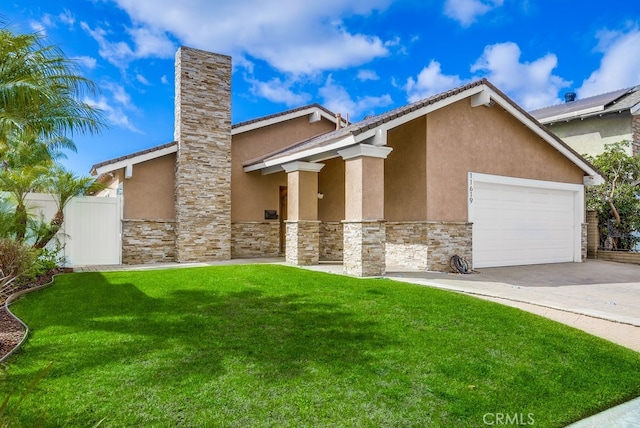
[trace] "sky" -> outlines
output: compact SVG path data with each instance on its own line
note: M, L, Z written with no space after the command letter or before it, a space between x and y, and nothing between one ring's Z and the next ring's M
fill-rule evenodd
M69 153L64 165L78 174L87 175L93 164L173 141L174 119L174 60L178 46L187 46L232 56L233 67L232 88L232 123L237 123L317 102L354 122L485 77L527 111L563 102L565 92L572 91L582 98L640 84L640 7L636 0L619 0L611 3L591 0L325 0L321 1L273 0L1 0L0 24L16 33L39 33L77 63L79 73L98 84L100 93L83 95L84 101L103 110L107 128L98 135L73 135L78 153Z

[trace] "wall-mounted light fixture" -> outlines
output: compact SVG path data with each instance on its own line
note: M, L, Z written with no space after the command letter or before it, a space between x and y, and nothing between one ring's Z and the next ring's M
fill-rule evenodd
M317 195L318 199L323 199L324 195L324 194L319 192Z

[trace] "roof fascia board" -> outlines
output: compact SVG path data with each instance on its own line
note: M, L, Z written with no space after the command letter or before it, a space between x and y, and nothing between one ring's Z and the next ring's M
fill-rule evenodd
M539 121L544 124L555 122L563 121L567 121L575 119L579 119L580 117L594 113L600 112L605 110L605 106L598 106L587 109L585 109L573 112L565 113L545 118L540 119Z
M536 134L559 151L561 153L579 167L586 173L591 176L600 177L599 173L596 171L577 156L569 149L560 143L541 127L517 109L510 103L496 93L492 93L492 99L499 105L516 118Z
M102 166L96 169L96 174L99 175L117 170L140 163L158 158L170 154L177 152L177 144L140 155Z
M356 144L357 143L353 135L347 135L347 136L330 144L312 148L286 156L269 160L263 162L265 166L279 165L313 157L328 151L333 151Z
M356 142L360 143L371 138L375 138L377 132L381 129L387 131L425 115L476 94L488 88L484 85L479 85L443 99L431 104L425 106L412 112L410 112L376 127L361 133L356 136Z
M234 135L254 130L289 120L294 119L308 115L310 119L310 124L318 120L322 117L326 118L326 119L335 123L336 118L330 115L323 110L316 107L311 107L309 108L277 116L260 121L253 122L237 128L233 128L231 133Z

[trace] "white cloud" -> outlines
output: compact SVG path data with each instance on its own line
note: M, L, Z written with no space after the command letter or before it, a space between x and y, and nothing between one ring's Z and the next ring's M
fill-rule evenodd
M263 82L256 80L249 79L248 81L252 84L251 91L254 95L260 96L270 101L287 105L288 107L297 106L304 104L309 100L310 96L307 94L294 92L291 88L291 83L282 81L278 78L274 78L267 82Z
M418 75L416 79L409 77L404 88L407 93L408 101L414 102L428 97L454 88L463 84L463 80L458 75L446 75L442 73L441 65L438 61L432 60L428 66L424 67Z
M42 35L46 35L46 27L43 22L37 21L29 21L29 26L33 32L38 33Z
M161 76L161 80L160 78L162 84L168 84L169 82L169 81L166 75Z
M476 21L478 17L483 15L494 9L503 5L504 0L445 0L444 11L446 16L459 22L464 27L468 27Z
M75 17L70 10L66 9L64 9L63 13L61 13L58 17L61 22L71 27L75 24Z
M133 40L134 48L124 41L110 41L109 38L111 34L101 27L92 28L85 22L81 22L81 28L91 36L98 43L100 56L119 68L123 69L127 67L130 61L140 58L154 57L163 58L172 58L175 54L176 47L165 33L149 28L144 28L128 29L127 31Z
M138 82L146 86L149 86L150 84L150 83L146 77L141 74L137 73L135 77Z
M78 56L71 59L73 60L80 65L90 70L95 69L97 62L96 58L95 58L88 56Z
M138 58L152 57L169 58L175 56L176 46L169 38L166 33L153 28L145 27L139 27L134 29L127 29L128 33L132 36L135 47L134 55Z
M343 25L344 19L355 16L364 16L387 7L392 0L372 0L365 2L355 2L347 0L327 0L323 2L301 2L297 0L236 0L232 2L220 0L192 0L188 8L174 0L157 0L153 2L134 0L113 0L129 14L138 32L145 30L152 36L160 36L161 42L149 51L149 55L159 55L167 45L163 42L162 35L168 33L173 35L184 45L239 57L247 56L266 61L280 71L289 73L312 74L320 71L361 65L375 58L388 55L389 51L383 40L376 36L348 31ZM143 52L141 47L135 51Z
M583 81L582 86L576 90L578 96L582 98L600 94L640 84L640 32L637 26L627 31L602 31L597 35L599 42L597 50L603 54L599 68Z
M107 39L108 33L103 29L99 27L92 29L86 22L81 22L81 28L91 36L98 43L100 56L119 68L126 68L130 60L135 57L134 53L128 44L124 42L111 42Z
M374 114L376 109L389 106L394 102L388 93L377 97L371 96L367 96L354 100L344 87L335 82L330 74L324 86L320 88L319 93L324 99L323 105L335 113L341 113L343 117L349 116L351 122L355 121L359 117L366 114Z
M105 114L108 122L116 126L122 127L136 133L142 134L142 132L135 127L121 107L110 104L106 97L101 96L96 99L87 97L82 101L87 104L99 109Z
M356 77L361 81L369 81L367 80L375 81L379 80L379 76L377 74L374 70L362 69L360 70L359 70Z
M125 128L136 133L142 134L143 132L136 128L128 116L127 112L139 113L138 108L134 105L130 96L126 91L124 87L118 84L110 82L104 82L100 85L104 92L96 98L85 97L83 101L90 105L98 108L103 111L109 123L116 126Z
M520 62L521 50L517 44L510 42L497 44L486 46L482 55L471 68L471 72L481 72L494 84L526 109L529 110L555 104L560 101L557 95L561 88L568 87L571 83L552 73L557 65L557 57L550 53L532 62Z

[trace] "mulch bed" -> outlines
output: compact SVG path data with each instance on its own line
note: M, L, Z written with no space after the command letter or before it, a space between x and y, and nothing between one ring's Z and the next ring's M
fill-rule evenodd
M23 325L10 315L5 306L4 298L0 303L0 359L12 351L20 342L23 338L25 333L25 329ZM52 269L52 270L30 282L23 285L15 290L14 292L35 288L46 284L52 281L54 274L70 272L70 270L65 268Z

